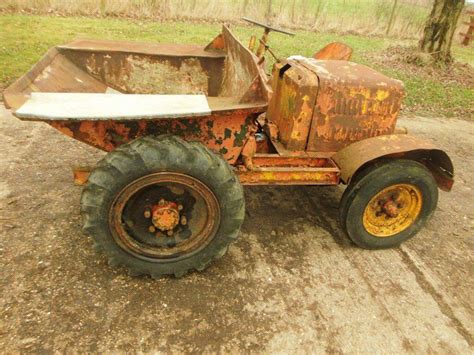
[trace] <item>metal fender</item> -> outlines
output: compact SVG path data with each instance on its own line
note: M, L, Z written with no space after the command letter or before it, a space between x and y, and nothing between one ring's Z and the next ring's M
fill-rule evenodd
M446 191L450 191L454 182L454 170L452 162L448 155L442 150L433 145L432 143L412 135L404 134L392 134L379 136L366 139L356 142L347 146L332 156L332 159L340 169L341 179L344 183L348 184L353 176L364 167L382 158L396 158L416 160L425 165L432 173L440 189Z

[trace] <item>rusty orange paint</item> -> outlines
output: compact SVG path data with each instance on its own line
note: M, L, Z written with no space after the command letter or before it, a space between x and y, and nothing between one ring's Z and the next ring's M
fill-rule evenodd
M359 64L341 61L306 61L304 65L318 73L320 87L317 102L315 107L311 129L308 139L308 151L326 152L337 151L354 142L376 136L393 133L404 94L402 82L387 77L369 68Z
M237 171L238 176L242 184L247 185L300 185L335 185L339 183L339 169L335 168L277 168L256 168L251 171Z
M162 119L152 120L118 121L111 120L103 121L53 121L48 123L66 135L105 151L111 151L122 144L127 143L134 139L144 136L166 134L173 134L190 141L196 140L201 142L222 156L231 164L236 162L251 131L255 124L251 115L245 111L239 112L234 111L232 115L216 114L210 117L166 120Z
M286 157L276 154L256 154L253 158L253 164L258 167L278 167L276 166L285 167L323 167L334 166L330 159L325 158L303 157Z
M88 180L90 173L92 169L91 167L74 167L73 170L73 180L75 185L81 186L86 184Z
M285 60L276 64L273 71L272 85L273 95L270 101L267 113L267 119L278 126L278 137L288 150L303 151L305 149L309 132L318 89L318 78L314 75L308 75L301 67L289 65Z
M257 149L257 143L254 135L251 135L246 142L243 149L241 154L242 156L242 160L244 164L247 169L252 170L254 165L253 158L256 153Z
M205 50L221 50L225 49L225 41L224 37L222 33L221 33L215 37L205 48Z
M351 47L342 43L334 42L327 45L316 53L314 54L313 58L317 59L328 60L344 60L346 61L350 60L353 51Z
M394 158L409 159L418 161L425 165L432 173L440 189L450 191L454 182L454 169L452 161L446 153L440 149L436 148L434 144L418 137L406 134L393 134L369 138L352 144L346 147L335 154L331 158L341 170L341 180L346 183L349 183L360 167L381 158Z
M254 169L248 170L241 166L236 172L242 184L247 185L281 184L300 185L334 185L339 183L340 170L336 166L330 159L324 158L314 158L282 157L276 154L256 154L253 158ZM92 168L76 168L74 171L74 177L76 185L84 185L87 181L89 175Z
M173 229L178 225L180 220L179 207L177 203L172 201L167 201L163 199L159 201L159 203L152 206L151 213L151 217L153 225L158 229L162 231L169 231Z

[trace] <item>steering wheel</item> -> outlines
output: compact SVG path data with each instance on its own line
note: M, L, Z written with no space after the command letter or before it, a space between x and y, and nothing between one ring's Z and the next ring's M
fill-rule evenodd
M262 27L267 31L265 32L273 31L281 33L292 36L295 36L295 33L294 33L277 28L276 28L260 22L244 17L241 19L252 24Z

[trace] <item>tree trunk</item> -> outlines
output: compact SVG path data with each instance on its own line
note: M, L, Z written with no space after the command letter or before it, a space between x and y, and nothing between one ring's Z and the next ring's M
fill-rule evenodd
M451 46L453 37L457 24L460 15L464 6L465 0L434 0L432 11L425 25L423 36L419 44L420 50L424 52L432 54L432 55L436 61L448 63L452 61L451 52Z

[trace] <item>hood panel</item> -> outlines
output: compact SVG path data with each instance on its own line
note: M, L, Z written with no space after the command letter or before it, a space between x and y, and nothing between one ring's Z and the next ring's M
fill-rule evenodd
M335 152L356 141L376 136L393 133L404 94L403 82L390 78L366 66L348 61L330 60L318 60L310 58L292 58L292 61L315 73L319 79L319 88L306 150L313 151Z

